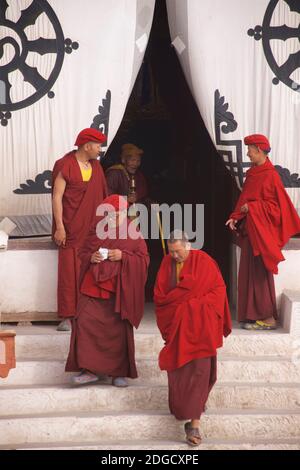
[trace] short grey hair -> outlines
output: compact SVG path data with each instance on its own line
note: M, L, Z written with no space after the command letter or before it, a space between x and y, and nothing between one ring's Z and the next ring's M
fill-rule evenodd
M185 244L189 242L189 239L187 233L179 229L175 229L174 231L170 233L170 238L169 236L168 242L172 244L173 243L177 243L175 242L180 241L184 244Z

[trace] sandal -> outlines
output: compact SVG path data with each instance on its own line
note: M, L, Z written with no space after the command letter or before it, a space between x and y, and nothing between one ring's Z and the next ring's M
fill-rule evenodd
M192 427L190 422L186 422L188 423L185 423L184 427L186 434L186 438L188 445L195 447L199 446L201 443L202 439L198 428L194 428Z
M112 385L114 385L116 387L122 387L120 388L128 387L128 383L125 377L114 377L112 380Z
M82 370L79 375L75 376L73 376L71 380L74 385L83 385L96 382L99 380L99 377L96 375L92 373L85 370Z
M277 328L276 324L272 325L272 324L265 323L264 321L257 321L254 323L246 323L241 327L244 329L255 331L260 330L276 330Z

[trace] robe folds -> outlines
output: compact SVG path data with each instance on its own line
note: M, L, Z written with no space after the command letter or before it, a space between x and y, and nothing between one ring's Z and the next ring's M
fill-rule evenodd
M217 350L223 343L223 337L229 335L231 331L231 321L225 285L222 276L216 263L211 257L201 250L191 250L180 273L180 277L176 287L172 288L172 265L173 261L170 255L165 256L158 273L154 290L154 300L156 307L156 314L158 327L166 344L159 355L159 365L162 370L173 371L196 359L216 356Z
M205 410L205 406L209 395L217 379L217 356L196 359L175 370L168 372L169 407L171 413L179 420L185 420L200 419L201 415Z
M266 269L261 256L253 256L253 252L247 235L238 237L241 251L238 279L238 321L242 322L262 320L266 320L272 317L277 320L278 318L277 312L274 276L271 272Z
M143 315L144 307L144 289L149 261L146 244L143 238L133 239L107 238L100 241L93 228L80 252L81 266L81 293L76 315L73 321L70 349L65 371L74 371L85 369L97 374L106 374L114 377L121 376L136 378L137 374L134 356L134 344L133 327L138 328ZM92 253L101 248L120 249L122 253L122 260L113 262L107 259L98 263L90 263ZM126 219L125 224L127 230L130 222Z
M75 151L72 151L56 162L53 169L52 182L52 189L59 173L61 173L66 182L66 186L62 201L63 209L63 222L66 232L66 243L64 247L59 247L58 274L58 289L57 293L58 315L65 318L74 316L78 298L78 284L80 265L78 257L78 250L82 245L86 237L95 218L97 208L100 204L107 194L107 187L103 171L101 166L97 160L91 160L92 172L91 179L87 182L83 181L79 165L75 156ZM56 224L53 216L52 236L56 230Z
M265 164L258 166L254 166L247 171L246 178L243 189L235 208L230 218L240 221L244 219L244 229L249 239L253 252L254 257L260 255L267 270L274 274L278 274L278 263L284 260L281 250L283 247L293 235L300 233L300 219L289 197L284 188L279 175L270 160L267 158ZM248 205L248 213L241 213L240 209L246 202Z
M144 307L144 288L147 277L147 270L149 262L149 258L146 244L141 234L133 223L127 218L116 234L116 238L110 237L109 232L107 238L100 240L97 236L95 230L96 230L97 220L94 228L92 229L83 246L79 252L79 256L82 263L82 269L81 278L89 270L97 284L101 285L116 276L115 306L114 307L116 313L119 313L122 319L127 319L137 329L142 318ZM91 254L100 248L119 249L123 252L121 261L115 262L105 260L98 264L90 262ZM134 233L134 238L131 238L128 230Z
M105 174L107 182L109 194L117 194L125 196L128 196L130 189L130 176L122 164L118 164L111 167L107 169ZM142 202L147 197L148 193L147 183L145 178L143 174L140 170L137 170L134 176L135 183L136 187L135 189L137 200L137 202Z

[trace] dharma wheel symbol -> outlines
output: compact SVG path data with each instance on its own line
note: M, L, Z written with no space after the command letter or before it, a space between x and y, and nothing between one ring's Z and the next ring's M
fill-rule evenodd
M46 0L32 0L24 10L20 10L18 18L16 18L16 7L12 11L6 0L0 0L0 120L2 125L6 126L11 116L11 112L30 106L48 93L48 98L53 98L55 93L50 90L58 77L63 64L65 53L70 53L79 47L78 43L65 38L61 25L54 11ZM46 31L48 37L43 37Z
M264 53L268 63L275 76L273 79L273 84L277 85L280 81L292 89L292 90L300 92L300 87L299 70L296 72L300 65L300 50L294 53L290 53L287 59L279 65L278 62L278 58L275 59L271 44L280 41L286 41L295 38L300 44L300 22L295 27L287 26L286 24L276 25L276 8L279 4L281 0L271 0L268 6L264 17L262 26L258 25L253 29L248 29L248 35L252 37L256 40L262 39ZM284 2L290 10L290 15L293 11L300 14L300 0L284 0Z

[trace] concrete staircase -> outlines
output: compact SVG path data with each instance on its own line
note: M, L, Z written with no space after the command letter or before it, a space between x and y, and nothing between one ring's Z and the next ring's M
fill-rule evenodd
M155 449L176 450L189 448L184 442L183 425L168 414L168 409L166 373L160 371L157 365L157 357L162 344L150 307L140 328L136 334L136 351L139 379L130 381L130 387L123 389L112 387L109 381L74 389L69 384L71 374L64 373L64 366L69 344L69 333L56 332L56 326L16 327L16 342L17 368L11 371L8 378L0 380L0 448L5 449L125 449ZM204 442L199 449L300 449L300 375L299 340L281 330L252 333L235 328L219 354L218 371L218 381L210 396L206 412L201 419L201 432Z

